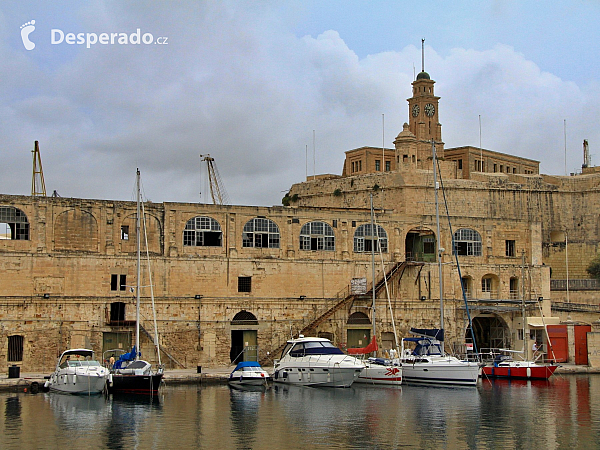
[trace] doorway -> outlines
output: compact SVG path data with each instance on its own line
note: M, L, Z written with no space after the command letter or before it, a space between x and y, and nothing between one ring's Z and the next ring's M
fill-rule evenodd
M236 364L243 361L258 361L257 334L257 330L231 330L231 342L230 359L233 364Z

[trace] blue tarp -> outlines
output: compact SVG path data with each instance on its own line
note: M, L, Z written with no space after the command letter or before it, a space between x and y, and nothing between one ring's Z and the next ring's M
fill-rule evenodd
M136 359L136 348L134 345L131 352L122 354L119 358L114 364L113 368L116 370L117 369L121 369L123 365L123 363L133 361ZM141 357L141 352L140 355Z
M411 328L410 331L413 334L421 335L422 336L427 336L436 339L440 341L444 341L444 330L442 329L421 329Z

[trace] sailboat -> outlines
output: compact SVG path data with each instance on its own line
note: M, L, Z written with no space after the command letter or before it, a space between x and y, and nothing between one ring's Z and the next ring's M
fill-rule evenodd
M140 332L140 291L141 269L141 228L140 173L138 168L136 175L137 205L136 225L137 252L136 305L136 333L135 344L131 352L123 354L112 366L107 385L108 392L114 394L148 394L153 395L157 394L163 377L163 371L160 361L160 350L158 346L158 338L155 317L154 321L155 341L159 363L159 368L156 372L152 372L152 365L148 362L139 358L142 354L139 350ZM150 281L152 296L152 305L154 310L154 301L151 274ZM148 247L146 238L146 253Z
M437 170L435 143L432 139L433 168L437 232L437 257L439 272L440 302L440 329L419 329L411 328L412 337L402 338L401 359L404 382L444 385L454 385L475 386L478 380L479 372L479 363L461 360L444 352L444 310L441 256L444 250L439 246L441 241L439 212ZM417 345L412 350L408 348L412 343Z
M390 359L384 358L371 357L364 361L365 367L360 373L354 382L359 384L394 385L399 386L402 382L402 369L399 359L393 357ZM374 250L376 241L382 261L382 268L387 291L387 282L379 240L374 239L371 250L372 276L372 286L373 334L372 341L365 348L349 348L348 353L352 355L366 355L378 350L376 338L375 305L376 294L375 283L375 271ZM374 237L378 235L376 225L374 220L373 197L371 194L371 230ZM389 304L396 343L396 347L398 347L397 336L391 305ZM398 351L393 349L392 354ZM389 292L388 294L388 305L389 303Z
M505 349L500 349L500 354L496 355L492 363L485 365L482 369L482 376L489 378L530 379L549 379L559 366L553 363L547 364L538 362L538 358L542 356L541 352L536 359L536 354L533 355L534 360L524 359L518 360L514 360L512 354L518 354L525 355L527 347L527 336L525 326L526 321L525 300L525 296L522 292L521 300L523 335L523 351L517 351ZM552 345L546 327L544 324L548 342L553 354ZM541 318L543 322L543 314L540 307Z

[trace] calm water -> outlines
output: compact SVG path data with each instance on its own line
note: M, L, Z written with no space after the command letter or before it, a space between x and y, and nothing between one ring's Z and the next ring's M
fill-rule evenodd
M0 449L81 448L146 449L230 448L281 449L359 448L364 449L415 448L479 449L490 448L542 449L563 448L600 448L600 375L572 376L556 376L548 382L483 382L476 388L444 388L409 386L389 388L359 386L348 389L285 388L275 385L267 390L249 391L232 390L228 386L184 387L167 387L155 401L68 396L57 394L0 394Z

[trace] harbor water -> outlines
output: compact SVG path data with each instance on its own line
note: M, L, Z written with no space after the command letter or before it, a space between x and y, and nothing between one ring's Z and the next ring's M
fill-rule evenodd
M232 389L226 385L188 386L166 386L156 398L88 397L49 393L0 393L0 449L86 448L101 449L207 449L220 448L243 449L395 449L476 449L499 448L535 449L600 449L600 375L556 375L548 381L482 381L474 388L425 387L405 385L393 388L356 385L347 389L288 387L275 384L266 388Z

